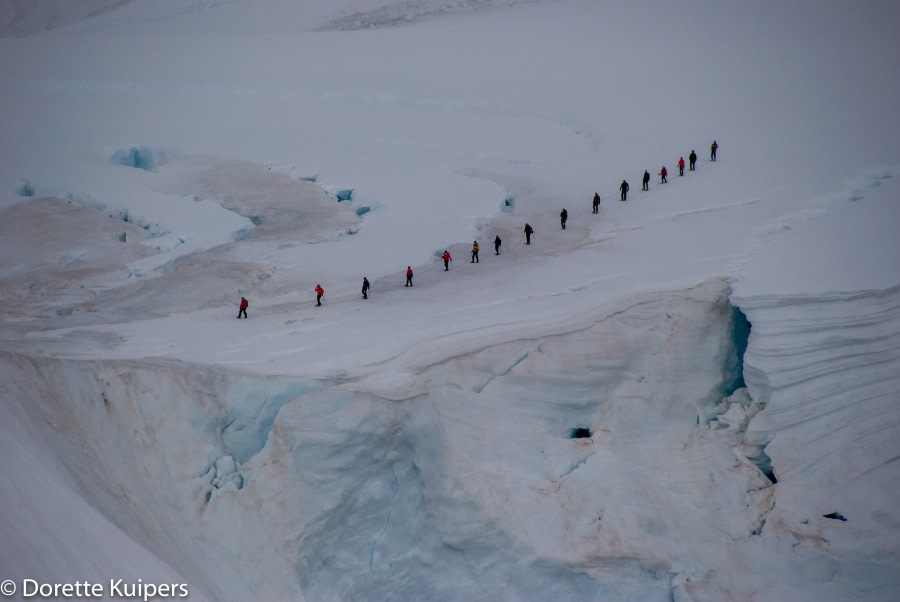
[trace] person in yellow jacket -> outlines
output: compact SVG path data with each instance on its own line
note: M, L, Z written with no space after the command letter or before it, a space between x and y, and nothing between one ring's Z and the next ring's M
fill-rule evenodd
M478 253L480 248L476 240L475 242L474 240L471 252L471 259L470 263L479 263Z

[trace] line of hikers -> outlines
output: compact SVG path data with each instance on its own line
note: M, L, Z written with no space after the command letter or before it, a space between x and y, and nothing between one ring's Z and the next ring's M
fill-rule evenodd
M239 312L237 318L247 318L247 310L249 306L249 302L243 295L239 304ZM317 283L314 290L316 297L316 306L322 306L322 301L325 295L325 292L321 284ZM471 263L479 263L479 255L480 247L477 241L473 241L471 252ZM405 287L414 287L413 282L414 272L411 266L407 266ZM371 284L365 276L362 283L361 291L363 299L368 299L368 294ZM445 271L449 270L449 265L452 261L452 257L448 250L445 250L441 257L443 261ZM494 245L495 255L500 255L502 242L501 238L497 235L494 240ZM529 237L532 231L530 226L526 223L526 232Z
M244 297L240 298L238 318L242 317L247 318L247 310L250 302ZM470 263L479 263L479 255L480 247L477 241L473 241ZM314 290L316 297L316 306L321 306L325 291L318 282ZM453 258L446 248L441 257L444 265L444 271L448 271ZM621 201L626 201L630 186L625 179L620 186ZM599 193L595 192L592 203L592 213L598 214L601 199ZM530 224L526 223L524 229L526 240L526 245L530 245L534 230ZM414 273L411 266L407 266L405 287L412 287ZM694 172L697 159L696 152L692 149L688 159L689 170ZM364 276L361 290L363 299L367 299L370 286L368 279ZM645 170L642 180L642 191L649 191L650 173ZM718 142L714 140L710 148L710 161L715 162L718 148ZM568 212L564 207L560 214L561 229L565 230L568 217ZM499 255L502 241L498 234L494 240L495 255ZM663 165L659 173L661 183L667 183L667 168ZM684 175L685 160L682 155L677 164L680 176Z
M626 201L628 192L630 187L627 181L623 180L619 188L621 201ZM696 166L697 156L695 150L692 149L688 159L689 171L694 171ZM649 191L650 173L645 169L642 179L642 191ZM715 162L717 153L718 146L717 141L714 140L710 148L710 161ZM667 179L668 173L667 168L663 165L657 175L660 177L660 183L668 183ZM682 155L677 162L680 177L684 175L685 161ZM597 213L599 205L599 195L595 193L593 208L593 213Z

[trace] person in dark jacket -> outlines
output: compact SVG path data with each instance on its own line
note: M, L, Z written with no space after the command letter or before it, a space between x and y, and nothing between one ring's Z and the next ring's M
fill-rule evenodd
M689 169L690 171L694 171L697 158L697 156L694 150L692 150L689 156Z
M249 303L247 299L241 296L241 300L239 306L239 312L237 318L240 319L242 315L247 320L247 308L249 307Z
M593 198L593 202L592 206L594 215L595 214L597 214L599 210L600 202L601 200L599 195L596 191L595 194Z
M497 234L494 241L495 255L499 255L500 253L500 249L502 242L501 238Z
M362 285L362 295L363 299L368 299L368 293L370 286L370 284L366 277L364 277Z
M642 189L643 191L647 191L649 190L649 186L650 176L649 172L645 170L645 171L642 178Z
M629 189L629 186L626 180L623 180L622 184L620 186L621 197L621 201L626 201L627 197L627 193Z
M566 228L566 223L568 215L567 211L564 207L560 214L560 217L561 227L564 231Z
M716 158L718 146L717 141L716 143L715 139L711 146L711 161L714 162L716 161Z
M526 223L525 226L524 231L526 238L526 245L530 245L531 243L531 238L534 232L533 228L529 225L531 224Z

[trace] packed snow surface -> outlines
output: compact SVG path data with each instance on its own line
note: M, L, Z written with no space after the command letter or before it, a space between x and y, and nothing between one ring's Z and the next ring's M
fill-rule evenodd
M0 480L0 578L22 600L32 584L100 583L106 599L122 599L112 583L184 586L193 600L896 600L900 595L900 156L899 4L887 1L754 3L556 0L153 0L6 0L0 4ZM694 149L698 165L679 176L676 162ZM235 320L241 296L250 299L249 319ZM325 288L324 305L315 307L315 285ZM359 293L364 275L372 283L368 300Z

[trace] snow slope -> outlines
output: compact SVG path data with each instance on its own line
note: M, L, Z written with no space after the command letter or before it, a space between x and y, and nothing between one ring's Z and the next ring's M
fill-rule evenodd
M900 592L900 473L900 290L898 172L897 6L889 2L706 3L541 1L163 0L152 2L82 1L0 4L0 242L2 469L0 581L186 583L196 599L891 600ZM698 169L678 177L675 162L695 148ZM234 321L240 295L250 298L250 320ZM325 307L313 307L315 284L325 287ZM363 275L373 283L369 300L359 298ZM632 185L627 202L617 200L622 178ZM526 221L537 231L532 246L523 244ZM414 288L402 287L407 265L415 269ZM480 262L470 264L471 241L481 243ZM654 175L647 193L638 184L644 169ZM455 259L446 272L438 257L447 248ZM603 197L598 216L589 211L595 190ZM720 144L717 162L708 161L713 138ZM557 220L563 206L571 215L564 231Z

